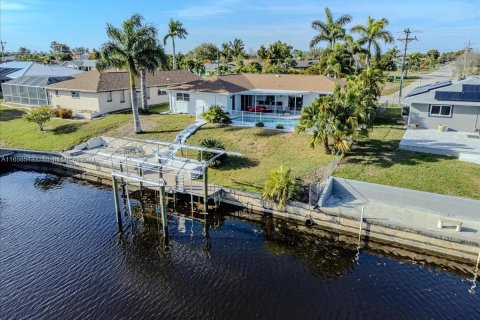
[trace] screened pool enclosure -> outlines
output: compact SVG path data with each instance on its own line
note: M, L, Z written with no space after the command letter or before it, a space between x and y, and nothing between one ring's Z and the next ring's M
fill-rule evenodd
M5 102L15 103L27 105L46 105L49 103L46 89L47 85L70 79L73 77L34 76L23 76L1 84Z

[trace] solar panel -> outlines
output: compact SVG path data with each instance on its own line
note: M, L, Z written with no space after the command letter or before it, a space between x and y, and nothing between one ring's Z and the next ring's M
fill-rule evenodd
M465 92L480 92L480 85L476 84L463 84L462 87L462 91Z
M417 87L412 90L406 97L409 97L428 92L432 90L440 88L451 85L452 83L450 80L448 81L438 82L431 84Z
M480 102L480 92L458 92L440 91L436 91L435 94L435 99L437 100L450 101L465 101L476 102Z

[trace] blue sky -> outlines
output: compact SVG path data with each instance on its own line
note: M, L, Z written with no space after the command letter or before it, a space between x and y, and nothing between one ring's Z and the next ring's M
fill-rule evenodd
M311 21L324 18L323 8L328 5L335 17L346 13L353 15L354 20L350 26L360 23L364 23L369 15L375 18L387 17L390 21L389 29L397 39L406 26L415 31L419 41L411 44L411 51L425 51L432 48L438 48L441 52L461 49L466 41L473 41L475 49L480 47L480 0L405 0L401 1L361 0L299 1L233 0L175 1L155 0L117 1L105 0L56 1L50 0L0 0L0 38L7 43L7 50L15 50L22 46L35 50L48 50L50 42L55 40L72 46L99 47L106 39L104 30L107 22L117 25L134 12L139 12L144 16L146 21L156 24L161 34L166 32L167 23L170 17L181 20L189 32L188 38L177 42L179 51L185 52L201 42L211 42L217 44L239 37L245 42L247 49L279 40L284 41L300 49L308 49L309 42L316 32L310 28ZM169 44L166 50L171 51ZM400 48L401 43L395 43Z

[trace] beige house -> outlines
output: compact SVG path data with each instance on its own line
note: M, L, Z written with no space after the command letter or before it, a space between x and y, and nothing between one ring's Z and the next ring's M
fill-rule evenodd
M129 73L126 71L113 71L99 72L94 70L76 75L73 79L60 82L47 86L48 99L53 107L62 107L72 109L76 117L91 119L100 115L112 112L131 108L131 100L129 78ZM186 70L175 70L173 71L157 71L154 73L147 73L146 79L148 104L151 105L168 102L166 88L198 80L201 78ZM141 106L141 97L140 80L138 77L136 81L138 105Z
M320 75L276 74L255 74L243 73L237 74L214 76L167 88L171 111L178 113L200 114L213 105L219 105L233 116L240 113L266 113L274 115L299 115L303 107L308 105L319 96L332 94L336 85L345 86L345 80L335 79Z

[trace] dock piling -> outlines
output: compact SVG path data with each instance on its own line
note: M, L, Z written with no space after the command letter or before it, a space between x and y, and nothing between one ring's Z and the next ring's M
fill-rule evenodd
M112 184L114 197L116 216L116 218L119 229L122 230L122 219L120 210L120 206L118 194L118 188L117 179L112 174Z

